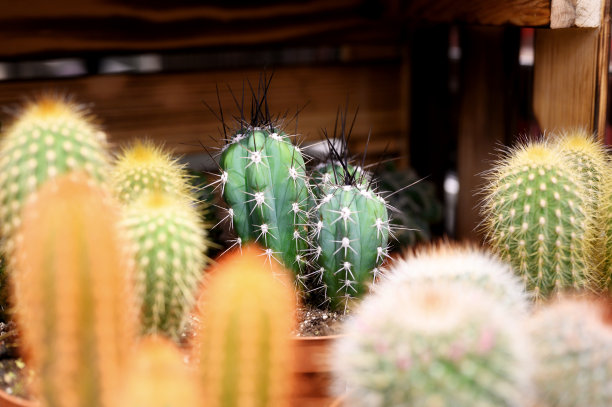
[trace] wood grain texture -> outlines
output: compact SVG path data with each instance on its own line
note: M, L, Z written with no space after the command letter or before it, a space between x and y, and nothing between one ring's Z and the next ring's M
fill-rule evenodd
M565 128L580 127L603 134L598 118L605 113L605 92L599 85L608 70L607 53L609 42L605 44L600 39L601 29L587 29L569 28L554 30L537 30L535 40L533 106L535 115L543 131L553 132Z
M4 82L0 84L0 122L5 126L13 119L5 112L19 106L24 99L46 90L72 94L78 102L89 103L115 145L140 136L162 141L179 153L204 152L199 142L209 147L221 146L221 124L204 105L203 100L216 109L217 103L216 84L218 84L225 118L239 113L226 86L230 86L240 101L243 86L247 78L256 84L260 71L229 71L225 70L194 73L139 75L119 75L97 76L66 80ZM298 133L304 141L321 141L321 128L333 128L338 107L344 105L349 96L350 111L360 107L351 142L351 150L357 153L363 151L370 127L373 132L367 155L373 160L381 155L388 141L390 151L398 154L407 138L403 123L406 112L401 109L400 74L399 63L373 65L329 66L301 68L280 68L276 70L269 95L270 107L273 112L292 114L309 103L298 117ZM295 121L287 125L288 132L295 133Z
M602 20L602 4L606 1L598 0L551 0L550 28L561 28L576 27L591 28L600 27Z

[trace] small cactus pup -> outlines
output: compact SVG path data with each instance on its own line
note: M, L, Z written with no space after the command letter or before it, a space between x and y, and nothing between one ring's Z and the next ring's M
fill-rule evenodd
M197 293L203 280L206 259L205 252L207 247L206 232L196 208L180 196L159 192L152 192L141 197L124 208L123 224L134 247L136 267L136 292L141 311L141 321L143 334L156 333L164 334L173 339L178 340L189 313L196 301Z
M142 339L131 356L128 366L125 381L122 385L121 396L117 407L196 407L202 405L202 397L195 370L185 363L183 354L174 343L162 337L153 335Z
M190 197L189 175L182 164L161 146L150 140L136 140L131 145L124 147L117 159L111 174L112 183L116 193L122 203L126 204L134 201L144 194L154 191L162 191L168 194Z
M125 243L119 232L118 204L89 177L81 173L71 173L56 178L43 186L38 193L29 199L23 213L23 222L15 237L16 243L15 259L12 271L16 320L22 334L23 351L35 374L34 391L44 407L116 406L115 392L122 381L124 368L134 340L136 320L131 280L132 276L131 262L124 249Z
M389 267L383 278L385 284L396 284L404 286L429 281L433 283L449 281L465 282L475 287L480 288L496 298L499 303L509 308L513 312L526 315L530 308L530 299L521 280L514 274L510 265L484 249L473 245L461 245L450 243L438 243L416 249L404 258L394 261Z
M587 191L580 179L581 175L567 165L567 161L559 151L543 141L531 141L511 149L488 174L489 182L485 189L483 205L484 225L488 242L505 260L511 263L515 272L522 277L528 291L532 292L534 300L540 301L565 288L582 289L588 287L594 289L598 279L592 267L593 234L589 230L594 222L594 215Z
M208 407L223 407L258 406L275 407L288 406L293 384L292 374L294 361L291 333L294 326L296 296L289 274L275 263L267 261L265 251L254 245L245 245L241 252L237 250L223 257L213 268L199 306L202 318L202 328L197 337L194 349L198 350L195 359L199 359L201 378L200 382L204 389L204 405Z
M312 290L322 292L333 310L346 312L355 298L361 297L366 292L369 284L375 281L385 260L388 256L388 242L390 231L388 208L385 199L372 188L372 180L363 183L363 174L358 167L349 165L346 143L349 136L345 136L343 124L341 138L344 153L337 151L332 141L328 138L331 154L331 167L335 174L329 177L329 181L318 185L321 195L311 213L311 256L314 270L307 275L315 286ZM337 167L343 168L341 172L335 171Z
M612 405L612 330L609 319L609 310L607 305L597 301L584 298L573 298L567 297L542 307L530 320L528 326L533 342L536 367L534 376L534 380L540 405L546 405L562 407L579 406L602 407Z
M237 122L237 128L223 146L219 162L221 173L217 185L221 187L223 197L228 206L228 216L238 236L237 244L255 241L266 248L269 258L279 262L297 275L306 268L307 232L306 228L309 194L309 189L306 178L304 158L299 147L292 144L291 138L270 115L267 106L267 91L269 83L260 83L258 94L253 93L251 120L243 118ZM227 126L223 123L224 131Z
M357 407L436 406L468 407L475 406L525 406L530 395L530 346L519 315L512 313L486 292L465 282L451 281L421 281L413 283L392 284L385 282L378 285L378 291L364 299L351 318L345 324L344 335L336 341L332 360L334 391L339 395L346 393L345 405Z
M20 213L28 196L37 190L44 182L57 176L75 170L83 170L96 180L101 181L106 180L109 167L109 156L105 134L94 124L94 119L82 107L63 98L55 96L43 96L25 106L14 122L7 127L0 142L0 222L8 256L11 256L13 242L12 235L20 223Z

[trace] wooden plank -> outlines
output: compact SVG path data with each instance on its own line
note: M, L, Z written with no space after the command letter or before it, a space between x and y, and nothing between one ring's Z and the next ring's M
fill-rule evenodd
M571 28L555 30L536 29L535 45L533 103L534 112L542 131L554 132L566 128L583 128L596 133L603 137L605 126L605 110L607 99L607 87L609 40L609 27L603 29L597 28L587 29Z
M487 25L504 25L509 24L519 26L548 26L550 22L550 0L505 0L501 1L481 0L468 0L464 1L450 0L412 0L406 5L405 15L411 19L438 22L457 22Z
M226 70L175 74L129 75L110 75L61 80L0 82L0 103L5 109L0 111L0 121L5 126L12 120L5 110L13 110L26 98L46 90L53 90L74 95L79 102L88 103L115 144L139 137L145 137L165 142L179 153L203 152L200 141L211 148L221 146L221 125L211 112L206 109L202 101L217 107L216 83L218 84L225 117L239 114L227 86L231 87L240 100L245 79L257 82L260 72L255 70L239 71ZM322 138L320 129L333 127L338 107L343 106L349 96L350 111L360 107L351 142L352 152L361 153L371 127L373 136L367 153L371 160L382 154L387 139L393 139L392 152L397 154L402 143L398 138L403 124L405 112L400 107L401 92L397 85L400 79L400 66L396 63L374 65L326 66L298 68L280 68L276 70L269 95L271 111L293 115L298 108L310 102L298 116L298 132L302 140L317 141ZM288 132L295 133L295 122L288 124Z
M489 169L497 147L505 141L507 134L513 134L512 123L508 116L512 114L513 104L507 91L514 86L512 82L513 72L518 66L519 30L512 31L499 27L481 27L462 30L463 38L462 71L465 72L462 84L463 93L461 99L458 138L458 174L460 186L457 215L457 239L481 241L481 237L477 228L480 222L479 201L481 197L477 194L484 183L481 173Z
M550 28L565 28L572 27L593 28L600 27L602 20L602 12L603 8L602 0L551 0L551 5Z

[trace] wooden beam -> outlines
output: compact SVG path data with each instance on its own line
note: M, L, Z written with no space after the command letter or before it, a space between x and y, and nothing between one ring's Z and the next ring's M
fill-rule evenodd
M260 72L256 70L237 71L221 70L215 71L174 74L130 75L109 75L60 80L0 82L0 105L6 109L0 111L0 122L7 127L13 119L5 110L14 110L26 99L46 89L74 95L77 101L89 104L113 143L118 144L134 138L145 137L164 142L179 153L204 152L199 142L211 148L220 147L222 125L204 105L203 100L217 110L217 83L226 120L239 112L226 85L230 86L240 101L244 84L248 96L249 88L246 79L257 82ZM302 140L321 141L320 129L333 127L338 107L343 106L349 96L350 111L360 108L351 139L351 152L361 153L371 127L372 137L368 151L369 159L375 159L382 154L387 139L392 139L391 152L397 155L405 141L399 138L406 112L401 109L401 91L397 85L400 80L400 66L396 63L372 65L358 64L347 66L323 66L299 68L277 68L269 94L270 108L277 113L286 113L291 118L297 109L309 104L298 116L297 130ZM287 131L294 135L296 122L287 123Z

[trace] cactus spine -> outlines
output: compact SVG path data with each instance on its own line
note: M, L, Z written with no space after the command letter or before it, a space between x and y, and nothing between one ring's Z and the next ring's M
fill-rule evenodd
M25 107L22 113L14 123L8 127L0 143L0 221L2 225L2 234L6 240L6 251L10 258L13 245L12 237L15 229L20 225L20 213L28 196L34 192L47 180L67 172L75 170L85 171L94 179L100 181L106 179L109 166L109 156L107 151L106 136L92 123L92 119L77 105L57 97L45 96Z
M578 289L592 286L593 273L589 256L592 251L592 234L589 230L594 218L590 199L578 173L568 167L560 152L541 141L521 145L510 151L490 173L484 204L484 224L489 242L523 279L528 290L532 292L536 300L540 300L566 287Z
M205 251L207 245L205 231L197 210L180 196L173 196L160 192L151 192L124 208L123 222L129 236L134 245L136 260L136 293L140 304L142 329L144 333L163 333L176 340L179 336L190 311L196 300L196 295L203 278L203 270L206 262Z
M447 243L441 243L419 249L405 258L394 262L384 276L385 284L411 285L429 281L434 284L438 282L451 281L465 282L482 289L497 299L499 303L516 312L526 315L530 306L530 299L521 280L513 272L511 266L490 253L476 246L464 246Z
M244 246L241 256L237 251L223 258L213 269L201 303L203 321L198 343L200 364L202 374L201 383L204 387L205 397L203 405L210 407L266 406L273 407L287 406L292 384L291 374L292 356L290 333L294 326L295 298L291 282L276 263L267 263L265 252L253 246Z
M157 336L150 336L142 339L130 361L125 383L118 407L194 407L202 405L201 391L197 381L197 375L185 364L182 352L171 342Z
M520 327L520 320L483 291L464 282L422 281L414 284L380 284L376 293L364 299L354 316L345 326L345 336L338 340L334 349L332 363L334 374L335 390L341 395L346 382L347 405L359 407L405 406L523 406L529 395L529 352L528 339Z
M188 184L189 176L181 164L161 147L148 140L138 140L129 146L123 149L116 162L111 175L112 182L117 195L122 202L126 204L135 201L138 197L154 191L162 191L171 195L186 196L191 199Z
M540 404L562 407L579 406L602 407L612 405L612 329L609 324L609 312L605 304L577 298L565 298L540 309L529 321L529 331L533 338L536 361L536 367L534 377Z
M13 270L14 292L17 321L22 332L24 348L31 365L37 373L36 391L46 407L115 406L114 393L121 382L123 368L133 340L135 317L130 281L131 271L118 231L119 216L115 205L109 196L84 175L71 173L47 182L24 208L24 221L16 237L15 266Z

